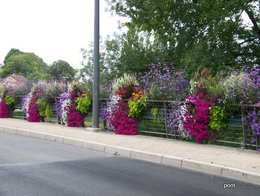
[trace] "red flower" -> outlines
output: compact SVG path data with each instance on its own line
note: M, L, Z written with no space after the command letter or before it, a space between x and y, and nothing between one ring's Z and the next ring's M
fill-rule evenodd
M69 107L68 116L68 126L71 127L79 127L83 126L84 122L84 117L81 112L77 111L75 106L71 104Z
M6 103L5 99L1 99L0 104L0 118L9 118L11 115L8 107Z
M211 134L208 129L209 120L209 109L214 103L214 98L204 93L196 93L198 94L194 94L187 96L188 103L186 104L190 104L186 107L190 110L194 107L194 112L191 113L187 112L184 116L185 121L184 123L184 127L188 132L191 136L195 137L197 143L202 143L204 140L213 138Z
M133 118L129 118L128 115L129 111L128 104L122 100L117 104L115 105L115 109L112 114L108 119L111 125L114 127L116 135L117 134L130 135L134 135L138 134L137 125L136 121Z
M36 98L35 97L33 98L32 99L30 103L28 112L29 114L29 115L27 119L30 122L39 122L40 120L39 110L38 106L36 102Z

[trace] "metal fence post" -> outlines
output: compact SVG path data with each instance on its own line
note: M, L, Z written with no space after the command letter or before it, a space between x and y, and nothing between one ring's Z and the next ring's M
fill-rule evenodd
M243 149L247 148L246 147L246 132L245 125L244 120L245 122L244 111L244 107L241 107L241 115L242 121L241 119L242 125L243 135L241 147Z
M165 122L165 128L166 134L166 138L168 138L168 134L167 121L167 103L164 102L163 105L164 110Z

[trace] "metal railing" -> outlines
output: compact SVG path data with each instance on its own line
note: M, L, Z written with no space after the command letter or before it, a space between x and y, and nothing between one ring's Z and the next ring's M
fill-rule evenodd
M229 117L226 122L226 125L220 134L217 135L214 141L215 144L245 148L256 149L260 148L260 137L258 136L254 145L252 142L253 134L246 120L247 113L253 110L260 111L260 106L254 105L231 105L226 109ZM142 118L138 122L138 129L140 134L160 137L177 139L182 140L193 140L179 132L175 129L170 128L168 125L169 116L171 112L173 107L177 107L181 104L183 104L183 102L164 100L147 100L147 109L143 113ZM105 120L101 118L102 109L108 99L100 99L100 105L99 109L100 119L99 125L107 130L107 124ZM53 118L48 122L60 123L56 110L56 106L57 98L53 98L52 105L51 105L53 112ZM13 118L21 118L25 119L25 114L21 110L21 102L14 107L20 111L20 115L14 115ZM86 117L85 126L91 126L92 122L92 118L91 117L92 113L90 105L90 109Z

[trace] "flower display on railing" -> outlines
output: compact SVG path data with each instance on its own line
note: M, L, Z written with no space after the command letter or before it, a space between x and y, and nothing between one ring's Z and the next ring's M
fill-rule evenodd
M30 93L22 97L22 110L26 115L27 120L31 122L39 122L40 120L45 121L45 119L49 119L53 117L53 114L51 104L55 104L53 103L54 98L58 96L59 93L65 90L65 85L54 82L55 83L49 83L45 81L40 81L33 85L33 86Z
M187 111L184 115L183 119L184 123L184 127L187 131L189 135L193 136L196 140L196 142L201 143L206 140L211 139L212 137L211 132L210 134L208 125L210 120L209 113L210 107L212 107L214 103L214 98L204 93L196 93L189 95L186 99Z
M171 130L169 131L172 132L176 134L180 135L184 138L190 138L190 136L186 129L184 127L184 123L186 119L187 108L186 104L179 103L181 104L171 104L170 106L170 110L167 115L167 128Z
M106 119L110 128L117 134L134 135L138 133L137 126L137 122L135 118L139 115L142 110L142 107L145 107L145 96L139 92L140 90L139 85L136 80L134 76L126 74L117 80L116 80L113 86L113 94L107 104ZM129 102L125 101L129 98Z
M60 122L63 124L67 125L67 118L68 108L70 104L71 100L69 98L69 94L68 92L64 92L59 95L58 100L56 104L56 108L57 116Z
M32 97L33 93L31 91L29 94L22 96L22 110L25 114L27 119L29 116L28 110L29 112L29 107Z
M13 94L12 90L9 89L4 86L1 85L0 88L0 118L8 118L12 116L12 113L14 109L13 107L15 103L15 98Z
M0 118L9 118L10 116L10 112L8 107L6 103L6 101L3 97L3 99L0 99Z
M61 123L66 125L70 127L77 127L84 126L84 118L88 111L91 103L91 97L87 90L83 88L80 84L76 83L72 83L70 87L68 92L61 93L58 99L58 102L56 107L58 119L59 119Z
M260 67L249 66L225 72L212 73L211 69L206 68L200 69L196 72L192 78L188 81L185 74L169 64L162 64L159 63L150 65L149 70L145 73L133 75L129 74L125 74L113 82L112 86L108 85L112 80L108 82L103 94L111 93L109 100L105 104L102 103L101 111L105 126L112 130L117 134L133 135L138 133L137 125L143 133L148 133L180 137L186 140L195 140L199 143L202 143L213 140L217 142L221 142L223 138L231 138L228 134L224 136L228 127L236 120L237 125L241 128L245 123L239 122L241 115L248 124L250 134L253 135L253 143L259 144L259 129L260 128L258 103L260 106ZM84 119L89 110L91 103L91 96L89 92L89 88L85 87L91 83L73 83L68 87L61 83L40 81L32 86L31 91L22 97L22 110L26 115L27 120L31 122L47 121L51 121L55 120L53 114L57 115L58 122L72 127L77 127L84 126ZM14 109L14 104L17 103L17 109L20 110L20 104L16 96L21 96L23 92L28 92L22 89L6 89L6 87L0 85L0 117L11 117ZM247 119L240 110L241 107L246 108L255 108L254 112L246 113L250 110L242 110L247 114ZM240 138L236 138L235 142L239 144ZM56 113L51 110L56 107ZM151 112L149 114L145 113L147 111Z

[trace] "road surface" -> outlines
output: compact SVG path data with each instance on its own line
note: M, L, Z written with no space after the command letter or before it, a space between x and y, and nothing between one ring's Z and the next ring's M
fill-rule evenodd
M234 180L223 178L171 167L166 167L152 163L108 155L102 153L51 142L15 135L0 133L0 196L94 196L150 196L199 195L260 195L260 186L245 183Z

